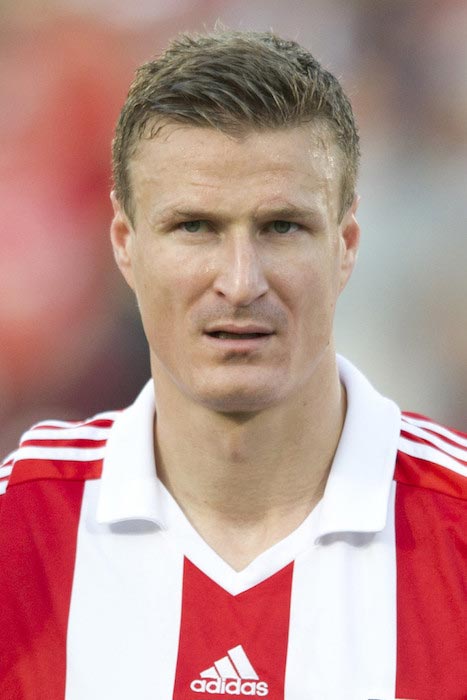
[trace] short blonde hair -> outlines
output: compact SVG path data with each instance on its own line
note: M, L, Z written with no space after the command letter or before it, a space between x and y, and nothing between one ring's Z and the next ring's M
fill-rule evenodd
M291 127L314 121L324 123L343 156L340 219L354 199L359 159L359 137L351 105L337 78L324 68L309 52L294 41L285 40L271 33L215 31L211 34L199 35L181 34L173 40L161 56L144 64L138 69L117 123L112 152L114 185L117 197L130 219L134 216L129 173L129 162L141 137L153 137L161 120L189 125L209 127L234 135L251 130Z

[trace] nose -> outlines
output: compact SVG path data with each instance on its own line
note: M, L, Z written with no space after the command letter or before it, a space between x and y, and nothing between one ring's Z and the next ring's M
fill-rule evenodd
M233 307L242 307L247 306L266 293L268 289L268 284L264 272L264 262L252 236L247 232L240 232L226 237L222 244L222 252L218 264L218 272L214 284L214 289L217 294L225 298Z

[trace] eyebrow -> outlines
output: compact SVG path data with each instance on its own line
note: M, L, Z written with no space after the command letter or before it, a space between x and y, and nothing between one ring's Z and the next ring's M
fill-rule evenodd
M318 209L287 204L285 205L273 205L269 206L265 205L261 207L254 217L254 221L267 220L281 220L285 221L304 220L309 222L317 227L324 226L323 215ZM169 207L156 214L152 218L163 224L173 219L188 220L210 220L223 219L224 217L218 213L211 210L206 210L201 207L194 209L187 208Z
M198 220L203 219L212 218L212 214L206 210L201 209L203 208L195 209L180 209L177 208L173 209L168 209L163 212L161 218L165 220L166 219L177 218L181 219L194 220Z
M318 209L292 205L287 205L283 206L278 206L264 207L264 214L254 218L266 218L276 220L292 220L305 220L314 222L317 224L323 221L323 217L321 212Z

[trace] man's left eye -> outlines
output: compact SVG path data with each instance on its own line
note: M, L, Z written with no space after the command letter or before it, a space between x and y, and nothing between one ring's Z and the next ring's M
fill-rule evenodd
M298 229L298 225L292 222L281 220L274 220L271 225L273 232L281 234L285 234L289 233L294 232Z

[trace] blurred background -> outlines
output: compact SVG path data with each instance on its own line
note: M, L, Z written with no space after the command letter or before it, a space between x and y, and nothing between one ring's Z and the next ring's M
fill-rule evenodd
M136 66L161 51L176 31L211 28L218 17L230 28L274 30L307 46L324 65L340 77L354 105L361 132L363 159L360 179L362 244L357 270L339 305L337 324L337 348L363 370L378 389L409 410L421 412L459 429L467 429L467 175L467 2L457 0L134 0L3 0L0 9L0 77L2 88L0 112L0 453L13 449L21 432L32 423L45 418L80 419L104 409L123 407L133 400L149 373L147 352L134 300L115 269L108 240L110 216L110 145L114 125Z

